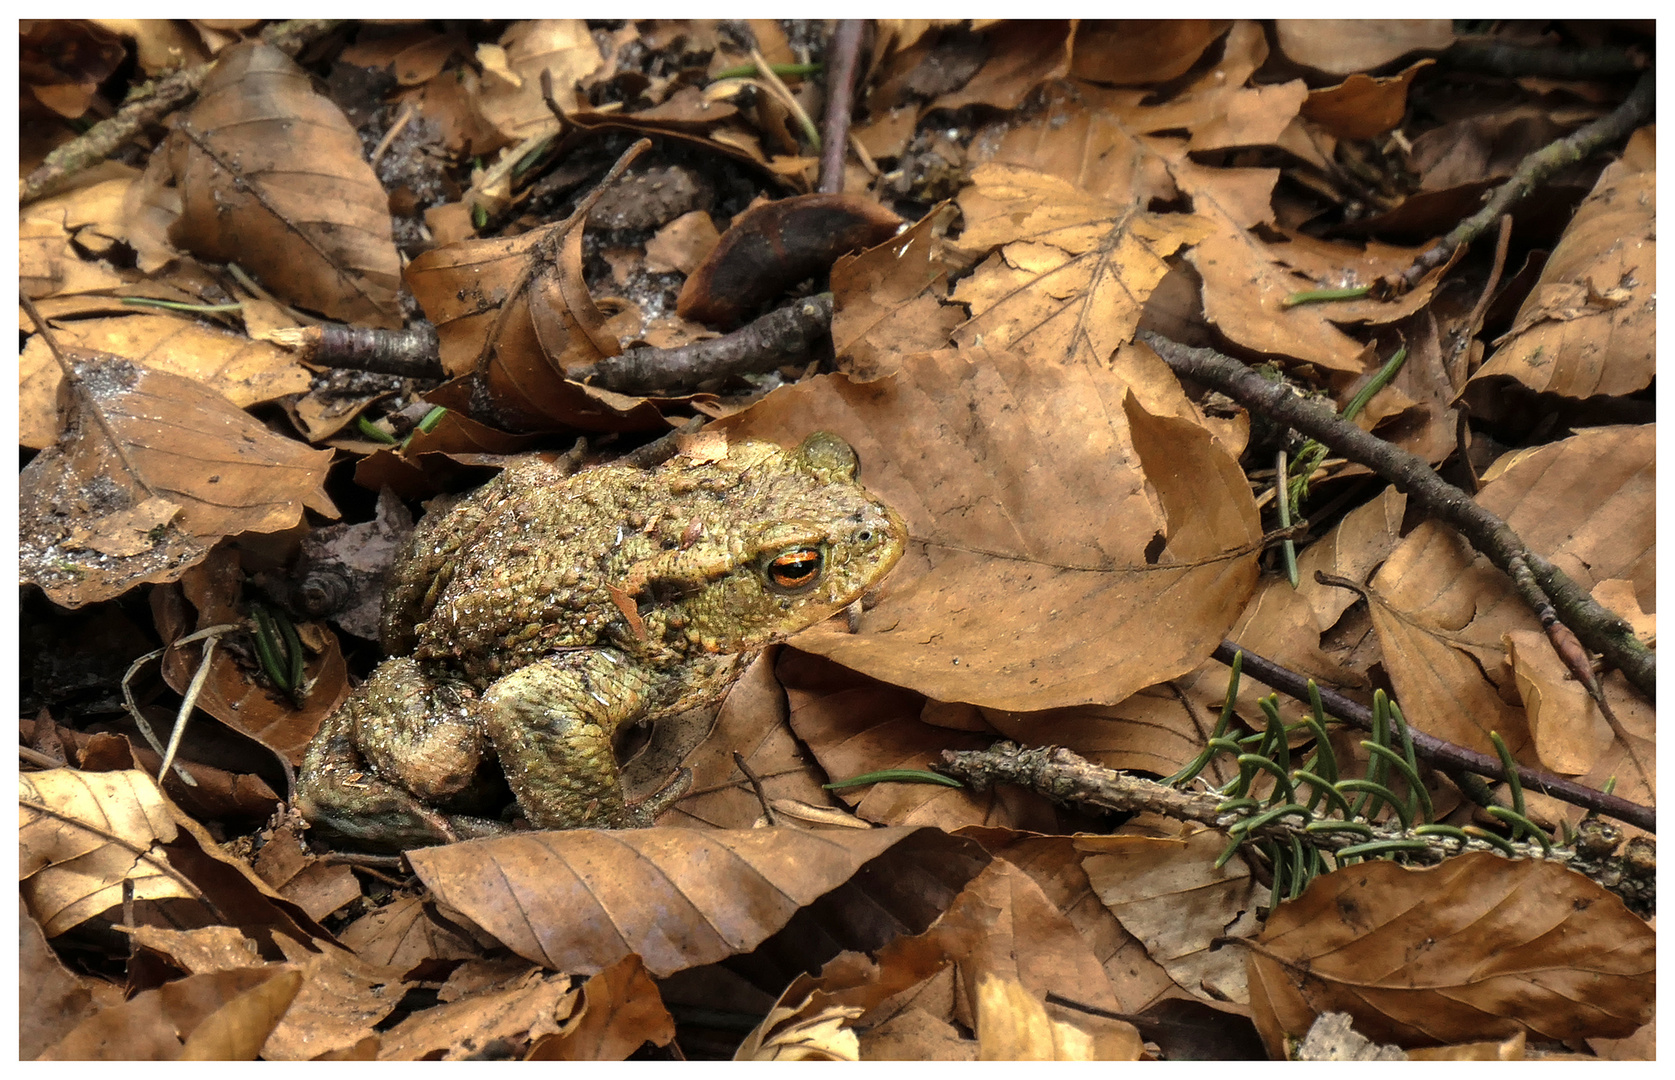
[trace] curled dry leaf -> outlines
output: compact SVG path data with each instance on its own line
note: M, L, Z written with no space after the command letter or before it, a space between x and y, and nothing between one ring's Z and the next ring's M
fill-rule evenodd
M211 653L211 671L201 686L195 706L266 747L295 767L299 765L309 740L350 691L341 645L323 624L296 623L305 652L301 685L310 690L299 708L258 675L260 668L223 647ZM180 595L196 609L196 619L189 618L183 605L168 598L153 599L159 633L168 641L211 626L227 624L255 629L249 606L239 602L245 589L245 575L236 552L218 547L205 561L181 574ZM195 676L203 654L202 643L168 650L161 667L169 686L182 694Z
M158 899L201 895L171 865L159 846L175 839L176 826L160 792L151 778L139 772L86 773L67 768L20 775L19 864L22 900L51 938L123 902L124 882L131 882L135 899Z
M1533 390L1576 398L1633 393L1649 385L1655 373L1656 199L1655 137L1649 128L1636 133L1623 159L1607 167L1572 219L1517 316L1513 329L1498 341L1498 348L1470 380L1484 392L1508 376Z
M18 996L18 1055L20 1060L33 1060L46 1049L56 1043L99 1008L94 995L106 989L101 983L70 971L47 941L39 925L30 915L25 905L18 909L20 937L16 966L19 985L28 987L30 992Z
M20 578L39 585L55 603L72 608L119 595L140 582L171 582L205 556L215 540L237 532L276 532L299 523L305 507L335 518L337 511L322 487L332 454L276 435L214 391L191 379L138 366L122 358L70 349L65 353L75 374L65 434L28 464L20 475ZM125 514L151 499L165 499L179 510L149 532L150 545L130 555L101 555L88 541L108 527L127 528Z
M972 77L962 85L938 96L937 105L942 108L956 109L978 103L1000 109L1016 109L1037 86L1068 74L1074 33L1073 24L1065 20L1025 19L1004 22L984 34L990 45L988 58Z
M476 108L507 143L518 142L557 125L542 96L541 71L551 71L554 100L565 110L573 110L579 103L575 85L598 70L605 62L587 24L581 19L553 19L516 22L504 32L497 45L479 45L477 58L484 71L473 100Z
M379 1061L460 1060L472 1058L497 1041L528 1038L539 1039L572 1029L580 993L572 988L569 974L544 972L532 968L512 979L413 1013L382 1035Z
M637 955L630 955L591 978L581 987L582 1005L579 1017L563 1031L539 1039L531 1048L527 1060L624 1061L648 1042L665 1047L676 1037L675 1024L643 962Z
M1045 1004L1016 981L984 971L977 987L976 1032L979 1044L979 1061L1078 1061L1137 1060L1143 1055L1138 1034L1134 1032L1121 1048L1101 1045L1094 1035L1073 1022L1050 1017Z
M406 280L429 319L436 325L442 362L451 375L480 380L498 417L509 426L533 430L567 427L591 431L643 430L666 426L655 408L641 399L580 385L565 378L565 372L592 365L622 351L584 282L582 266L582 229L556 224L508 239L465 241L423 253L408 266ZM458 380L429 397L442 404L451 390L467 403L471 385Z
M802 974L791 980L771 1012L738 1050L740 1060L759 1060L775 1046L787 1042L806 1047L811 1031L822 1047L842 1047L841 1032L852 1028L861 1033L860 1052L865 1059L876 1031L914 1002L936 1012L911 1018L922 1042L926 1028L947 1031L956 1020L969 1027L981 1009L976 988L987 977L1014 983L1040 1007L1049 992L1108 1012L1119 1008L1098 961L1081 935L1031 877L1000 859L973 878L939 920L921 935L898 938L876 952L876 962L858 953L844 952L825 965L817 976ZM1131 1024L1053 1007L1052 1020L1073 1020L1092 1041L1100 1058L1132 1060L1142 1054L1140 1039ZM923 991L950 964L958 970L959 982L932 995ZM913 1036L898 1025L887 1041L897 1045Z
M558 971L592 975L636 952L656 977L749 951L782 927L801 909L845 883L875 859L891 894L874 898L873 909L892 907L922 867L969 858L968 843L928 829L808 832L794 828L728 831L659 829L534 832L485 841L473 841L409 852L414 869L439 900L459 910L517 954ZM929 922L935 911L916 912Z
M680 317L730 328L762 304L805 279L825 274L840 256L877 245L893 235L904 222L871 199L854 195L817 193L776 200L750 208L736 217L719 241L687 279L676 303Z
M1280 905L1253 946L1248 960L1253 1013L1271 1056L1284 1057L1286 1037L1301 1037L1326 1010L1347 1012L1367 1038L1412 1047L1508 1038L1521 1030L1542 1042L1629 1035L1651 1018L1655 989L1655 933L1614 896L1589 879L1550 861L1508 860L1495 854L1473 852L1419 870L1375 859L1316 878L1299 899Z
M856 447L868 486L906 518L913 544L853 633L825 624L796 636L795 646L932 698L1016 711L1114 701L1196 667L1218 643L1254 586L1260 528L1248 485L1233 459L1192 422L1147 414L1113 373L1087 365L1031 364L1009 353L973 349L911 356L891 378L857 386L842 377L820 377L778 391L722 425L729 433L795 443L812 430L829 429Z
M1122 119L1136 132L1151 133L1185 128L1191 132L1189 148L1194 151L1277 144L1309 94L1301 79L1255 86L1249 85L1251 77L1267 58L1269 52L1264 27L1251 19L1236 22L1227 36L1221 60L1177 94L1158 104L1141 104L1150 95L1141 91L1124 92L1128 107L1121 110Z
M1409 88L1419 72L1436 61L1423 59L1392 76L1379 78L1357 72L1348 76L1341 84L1311 91L1301 110L1303 116L1318 124L1337 137L1351 140L1368 139L1396 127L1404 119Z
M396 329L402 322L396 296L401 265L392 237L387 195L364 158L358 134L337 106L312 90L308 75L276 47L253 41L236 46L221 55L191 111L180 120L164 151L154 155L148 181L157 183L169 172L180 192L181 214L168 230L171 242L206 259L237 262L286 300L343 321Z
M726 829L749 829L763 817L763 807L752 785L743 781L734 754L739 754L758 777L770 802L786 800L837 810L831 795L819 786L827 779L812 764L785 722L785 694L774 677L773 650L758 657L729 691L719 711L696 710L656 722L647 748L624 764L624 791L631 803L659 791L681 765L693 771L692 792L679 802L665 821Z

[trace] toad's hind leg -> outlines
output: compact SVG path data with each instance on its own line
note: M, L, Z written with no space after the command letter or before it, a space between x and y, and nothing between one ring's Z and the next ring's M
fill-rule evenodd
M539 829L616 828L650 823L626 805L611 739L621 724L644 715L652 704L652 684L644 669L612 648L591 648L562 653L508 674L489 687L482 696L484 724L507 778L528 821Z
M478 702L453 687L432 685L409 658L389 659L327 720L308 748L298 780L298 805L305 817L323 830L383 848L402 848L449 842L507 831L504 824L466 815L445 813L433 806L465 791L474 781L484 748Z

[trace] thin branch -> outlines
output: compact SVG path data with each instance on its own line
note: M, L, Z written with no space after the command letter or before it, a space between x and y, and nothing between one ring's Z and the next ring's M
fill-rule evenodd
M1656 85L1655 71L1649 69L1643 73L1629 97L1611 113L1532 153L1522 161L1510 179L1500 187L1482 209L1420 255L1400 279L1406 287L1412 288L1432 269L1446 261L1458 247L1470 243L1489 229L1499 218L1560 168L1585 160L1622 139L1652 116L1654 108Z
M1522 46L1495 40L1458 40L1442 52L1439 58L1448 67L1514 78L1532 76L1559 79L1605 79L1624 76L1644 70L1646 64L1625 50L1612 47L1576 49Z
M705 382L745 374L772 371L807 354L812 346L829 331L833 299L831 293L822 293L777 309L726 335L671 349L635 348L570 372L571 378L620 393L689 392Z
M959 778L980 791L1002 782L1019 785L1061 803L1111 812L1151 812L1225 831L1262 811L1262 807L1221 810L1227 798L1215 791L1184 791L1151 779L1099 766L1062 747L1027 748L1002 740L981 751L943 751L937 771ZM1397 827L1371 827L1371 831L1307 831L1294 813L1248 829L1246 840L1296 841L1328 853L1367 843L1392 842L1413 846L1403 853L1417 861L1434 862L1468 851L1505 851L1484 839L1419 834ZM1655 908L1655 883L1626 873L1626 857L1615 856L1596 862L1567 847L1555 846L1549 851L1536 844L1506 842L1518 858L1552 860L1586 873L1602 862L1608 869L1593 879L1614 892L1632 884L1624 900Z
M853 102L853 89L865 20L846 19L839 21L831 37L827 51L826 103L820 172L817 191L829 193L840 193L844 186L844 166Z
M1376 472L1414 499L1427 512L1459 530L1473 546L1510 577L1520 595L1538 616L1547 602L1588 648L1606 657L1650 700L1655 701L1656 655L1636 638L1631 625L1600 605L1548 559L1528 549L1505 522L1439 476L1422 458L1376 437L1292 393L1285 385L1266 381L1241 362L1208 348L1192 348L1147 330L1136 337L1152 347L1177 374L1223 392L1248 409L1277 420Z

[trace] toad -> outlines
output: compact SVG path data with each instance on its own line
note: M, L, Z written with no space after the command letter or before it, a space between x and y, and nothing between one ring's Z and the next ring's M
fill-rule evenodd
M907 536L903 519L858 484L856 455L846 441L820 431L789 451L761 440L736 443L717 461L678 458L651 471L611 464L568 477L548 462L512 466L450 510L425 517L393 574L385 602L381 638L391 654L325 723L309 745L297 783L297 805L313 826L364 847L400 849L504 833L511 827L494 813L508 786L522 815L537 829L643 826L670 800L626 804L612 741L617 729L717 702L758 651L844 609L879 581L901 557Z

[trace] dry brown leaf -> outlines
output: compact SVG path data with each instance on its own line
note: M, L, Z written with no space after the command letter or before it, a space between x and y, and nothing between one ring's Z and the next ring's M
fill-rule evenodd
M193 1031L231 999L285 974L278 964L189 976L142 992L125 1002L97 1011L40 1055L37 1060L84 1061L178 1060Z
M1504 576L1449 529L1426 522L1403 540L1371 582L1375 597L1372 613L1395 694L1409 720L1430 734L1491 753L1487 732L1497 729L1515 750L1529 741L1523 711L1505 702L1516 695L1502 637L1517 630L1540 632L1539 624ZM1486 473L1477 501L1504 520L1529 548L1556 562L1587 592L1599 581L1615 578L1633 581L1636 594L1650 599L1655 587L1655 430L1650 426L1592 428L1548 446L1508 454ZM1623 775L1618 793L1640 802L1648 787L1643 776Z
M302 974L295 970L283 970L259 985L239 993L202 1020L185 1040L179 1059L186 1061L244 1061L255 1060L269 1035L294 1000L302 982Z
M1290 60L1336 76L1380 67L1414 51L1442 50L1454 42L1453 26L1448 19L1277 19L1275 25L1277 46Z
M572 1029L580 993L571 987L571 976L527 967L521 975L505 982L413 1013L382 1035L379 1061L460 1060L474 1057L499 1040L538 1039Z
M1539 281L1519 311L1513 329L1496 342L1498 348L1470 380L1474 385L1509 376L1533 390L1576 398L1633 393L1649 385L1655 373L1656 203L1655 137L1649 127L1636 133L1622 160L1608 166L1569 223L1560 242L1543 267Z
M507 423L538 430L560 426L592 431L643 430L665 426L659 412L644 399L586 387L565 379L564 371L591 365L622 350L582 279L580 226L565 233L559 223L508 239L465 241L422 254L407 267L407 282L430 320L436 324L442 363L451 374L469 379L480 375L497 414ZM428 396L433 403L442 403L452 387L466 403L471 386L457 381Z
M290 353L273 345L168 314L138 314L114 318L69 320L56 330L60 344L117 356L153 370L163 371L200 381L240 408L307 391L312 376ZM50 445L58 435L57 403L61 373L40 335L34 335L20 356L20 443L36 449Z
M1506 1038L1522 1031L1543 1042L1630 1035L1650 1017L1654 990L1654 932L1602 886L1554 862L1507 859L1492 853L1470 853L1418 870L1387 861L1372 860L1316 878L1299 899L1282 904L1271 917L1248 957L1253 1013L1271 1055L1284 1057L1286 1035L1301 1036L1320 1012L1350 1012L1358 1029L1375 1041L1413 1047Z
M1089 20L1082 22L1077 31L1070 71L1074 76L1104 84L1121 86L1168 82L1188 72L1204 51L1231 27L1230 19L1124 19L1120 20Z
M18 995L18 1055L20 1060L32 1060L99 1009L94 992L105 985L69 971L48 943L42 930L23 904L18 906L20 941L17 956L17 975L20 987L29 987L29 992Z
M1020 166L984 164L972 171L973 184L958 197L967 224L959 245L969 251L1001 248L955 289L955 298L971 306L972 316L954 335L960 344L1005 348L1046 361L1103 365L1133 333L1148 297L1168 270L1164 260L1185 245L1203 240L1211 228L1209 221L1190 214L1153 214L1125 200L1112 201L1080 191L1067 181Z
M826 659L789 649L782 652L777 671L790 703L790 728L814 755L830 780L836 783L869 772L888 769L926 769L942 750L976 750L988 745L989 736L951 731L925 722L922 715L929 705L920 694L861 676ZM950 832L968 825L989 825L1056 833L1068 827L1053 805L1037 794L1001 786L982 793L934 784L883 782L833 792L865 820L886 825L934 826Z
M1197 151L1276 144L1297 115L1309 92L1301 80L1250 86L1250 78L1267 58L1269 52L1263 25L1250 19L1236 22L1226 38L1222 57L1213 67L1163 104L1142 105L1143 92L1131 92L1128 107L1120 110L1121 119L1136 133L1148 134L1177 129L1190 130L1189 150Z
M418 896L398 897L390 903L367 913L340 932L337 937L347 949L368 962L401 970L411 970L424 960L462 960L480 956L482 949L457 928L438 920Z
M1359 374L1372 368L1372 348L1343 333L1331 318L1331 305L1315 304L1288 307L1283 303L1291 293L1309 287L1281 265L1265 244L1248 232L1227 230L1205 239L1187 255L1204 283L1205 318L1240 345L1264 354L1307 362L1333 371Z
M1318 630L1323 633L1330 629L1359 598L1353 591L1316 583L1314 575L1318 571L1364 583L1389 556L1401 538L1401 528L1407 504L1407 496L1393 487L1386 487L1378 496L1347 514L1325 535L1308 546L1298 555L1299 594L1306 598L1313 609Z
M20 475L20 575L62 606L74 607L115 596L140 583L172 581L205 556L214 540L239 531L272 532L297 524L305 506L335 518L337 512L321 486L332 455L276 435L215 392L190 379L139 367L124 359L91 352L65 350L76 376L66 435L36 456ZM159 496L179 505L178 516L154 532L151 547L130 557L91 555L65 546L78 529L97 536L108 519Z
M22 899L49 937L54 937L122 902L127 885L136 899L159 899L202 895L171 864L160 846L175 839L175 823L153 779L139 772L87 773L72 769L56 769L20 775L19 864Z
M787 726L785 694L774 674L773 650L758 658L733 687L713 719L707 709L657 722L647 751L624 764L623 784L630 801L660 789L680 765L693 771L692 793L675 805L665 823L696 824L721 829L749 829L763 817L763 808L752 786L742 776L733 756L737 752L758 776L770 801L785 800L835 808L837 802L820 786L827 779L812 763Z
M116 288L124 283L126 277L103 259L86 259L76 247L103 252L114 240L126 238L123 206L128 192L139 173L129 167L121 166L117 176L95 181L85 173L76 177L80 184L71 190L21 207L18 225L20 289L34 299Z
M200 688L197 706L297 766L312 735L349 693L348 675L340 644L323 623L297 622L295 626L304 645L303 685L312 688L300 708L259 677L258 670L223 648L212 653L210 673ZM179 603L170 604L162 597L153 598L160 631L168 641L214 625L252 626L248 605L241 603L247 580L237 552L218 547L206 560L180 574L180 596L197 609L194 620ZM203 654L202 644L171 650L163 656L163 673L170 686L182 694L195 676Z
M623 1061L647 1043L666 1047L675 1037L675 1025L640 957L631 955L589 979L582 988L582 1009L578 1020L561 1032L544 1037L531 1047L528 1060Z
M262 1056L268 1061L303 1061L346 1052L353 1053L368 1037L376 1037L373 1029L394 1010L411 987L400 970L368 963L326 940L315 938L308 947L288 936L276 935L274 939L290 965L305 976L297 997L263 1047Z
M1186 994L1140 940L1129 933L1100 899L1085 871L1083 853L1077 849L1078 841L1068 836L997 835L991 830L969 830L962 834L984 842L991 852L1029 876L1057 910L1062 913L1101 964L1121 1012L1138 1013L1163 1000L1184 998Z
M497 45L478 45L477 58L484 72L473 99L476 108L507 143L516 143L558 125L542 99L541 74L544 69L551 72L553 97L566 112L575 109L578 103L576 84L598 70L605 63L585 22L579 19L553 19L516 22L503 33Z
M710 831L659 829L536 832L409 852L414 869L438 899L458 909L517 954L560 971L592 975L635 952L658 977L749 951L783 926L798 910L851 879L867 863L880 859L886 878L940 861L966 844L931 830L901 829L814 832L774 827L760 830Z
M844 371L863 380L895 369L897 356L944 347L963 316L958 306L939 302L947 295L947 273L957 262L943 236L957 215L951 204L941 203L904 232L864 252L840 258L830 270L834 309L831 332L834 351Z
M1231 948L1210 949L1213 939L1222 936L1248 936L1257 928L1256 909L1267 902L1267 889L1255 883L1242 859L1232 860L1218 870L1213 864L1226 846L1226 836L1211 830L1200 830L1175 841L1136 836L1082 837L1075 842L1090 884L1125 929L1145 944L1148 956L1167 970L1177 985L1203 1000L1244 1003L1250 999L1245 983L1244 958Z
M1302 108L1301 114L1340 138L1350 140L1369 139L1399 125L1405 117L1409 89L1417 73L1436 62L1426 58L1391 76L1378 78L1359 73L1352 74L1339 85L1312 90Z
M187 930L142 925L134 927L131 937L137 949L147 950L189 975L257 966L261 964L257 943L235 927L219 925Z
M689 275L707 256L721 238L710 215L706 210L695 210L680 216L663 226L645 245L646 267L653 272L677 272Z
M828 624L797 635L795 646L936 699L1021 711L1112 701L1195 668L1220 640L1255 581L1252 546L1261 535L1247 484L1234 462L1191 422L1146 414L1113 374L1086 365L1030 364L1006 353L967 349L910 357L896 376L864 385L826 376L779 390L722 425L730 434L795 442L810 430L831 429L857 449L869 487L905 517L914 543L852 635Z
M394 329L403 323L396 298L401 264L392 238L387 195L363 157L360 139L337 105L312 90L308 75L276 47L250 41L222 54L193 107L170 137L165 151L154 154L150 171L171 172L183 202L180 216L168 230L171 242L206 259L237 262L283 298L341 320Z
M934 103L937 108L956 109L975 103L1001 109L1012 109L1021 105L1028 94L1040 84L1067 74L1074 35L1073 23L1039 18L1005 22L986 34L990 47L989 58L970 80L960 87L937 97Z
M745 1041L738 1054L740 1060L758 1059L768 1046L785 1045L801 1048L813 1041L823 1056L829 1047L847 1048L846 1029L868 1031L915 1007L927 1010L932 1023L956 1021L973 1028L978 1012L976 988L985 975L1018 983L1039 1003L1049 992L1108 1011L1118 1008L1098 962L1076 930L1029 876L998 859L970 882L934 926L918 936L897 938L878 951L876 962L854 952L843 953L824 966L818 977L799 975L791 982L765 1020ZM1090 1034L1099 1057L1132 1060L1142 1052L1138 1035L1129 1024L1054 1007L1053 1020L1074 1020ZM951 964L959 969L959 990L947 980L944 968Z

